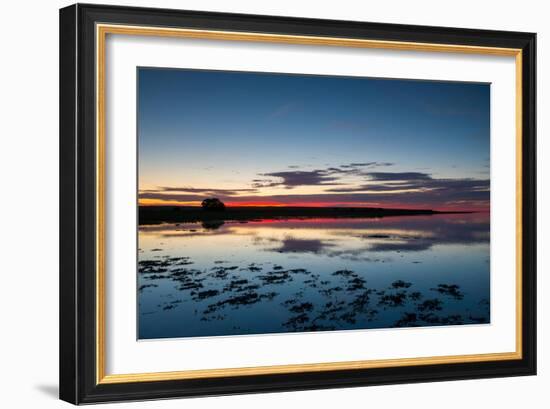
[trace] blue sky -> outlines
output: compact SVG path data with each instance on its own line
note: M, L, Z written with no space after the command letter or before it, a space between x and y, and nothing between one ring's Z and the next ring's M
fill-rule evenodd
M488 173L490 138L490 84L366 78L150 68L138 68L138 118L140 199L191 204L213 193L230 202L323 203L368 205L374 203L422 205L453 206L452 202L472 202L463 206L488 204ZM351 172L350 164L366 164ZM443 196L452 184L448 197ZM462 198L458 186L465 190Z

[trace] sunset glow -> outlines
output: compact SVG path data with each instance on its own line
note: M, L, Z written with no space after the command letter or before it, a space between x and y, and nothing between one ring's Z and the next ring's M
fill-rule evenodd
M473 83L181 69L138 68L138 313L139 339L151 339L411 327L491 324L490 183L490 84Z
M490 193L489 170L489 85L485 84L318 76L140 68L138 86L139 99L138 126L139 148L139 206L199 206L205 198L219 198L226 206L363 207L451 210L488 211Z

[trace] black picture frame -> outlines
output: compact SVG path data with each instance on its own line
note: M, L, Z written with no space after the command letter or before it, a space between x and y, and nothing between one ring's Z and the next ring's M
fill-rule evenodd
M76 404L116 401L299 390L526 375L536 375L536 169L535 144L536 122L536 34L530 33L339 21L175 10L76 4L60 10L60 378L60 399ZM522 50L522 239L522 359L510 360L326 371L285 374L272 374L194 379L102 384L97 382L96 327L96 240L96 75L95 69L96 47L95 23L104 23L295 35L490 47L514 48Z

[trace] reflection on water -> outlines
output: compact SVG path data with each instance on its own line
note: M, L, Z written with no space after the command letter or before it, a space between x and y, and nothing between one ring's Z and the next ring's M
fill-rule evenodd
M489 219L487 214L456 215L418 216L375 219L318 219L274 221L186 223L140 226L138 288L140 339L310 331L382 328L488 323L490 319L489 295Z

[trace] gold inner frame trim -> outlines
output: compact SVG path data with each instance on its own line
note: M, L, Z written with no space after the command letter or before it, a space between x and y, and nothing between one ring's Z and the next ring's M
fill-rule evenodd
M212 378L219 377L283 374L345 370L443 364L517 360L522 358L522 53L521 49L443 44L310 36L208 30L107 24L96 24L96 31L96 194L96 264L96 384L106 384ZM516 73L516 273L516 348L513 352L407 358L286 365L161 372L121 374L105 374L105 367L105 240L105 96L105 44L107 34L185 38L327 46L412 51L478 54L515 57Z

